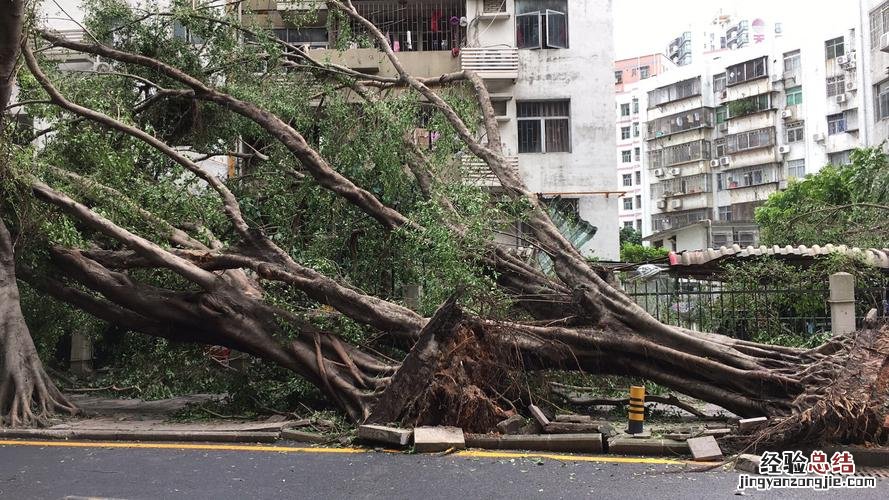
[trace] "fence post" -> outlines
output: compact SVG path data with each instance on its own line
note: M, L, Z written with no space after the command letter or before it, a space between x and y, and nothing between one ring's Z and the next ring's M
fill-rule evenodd
M852 332L856 330L855 311L855 282L854 278L851 274L842 272L832 274L829 278L831 322L831 329L834 336L840 335Z
M74 373L80 375L87 375L92 373L93 369L93 346L92 341L88 336L78 332L73 332L71 336L70 370Z

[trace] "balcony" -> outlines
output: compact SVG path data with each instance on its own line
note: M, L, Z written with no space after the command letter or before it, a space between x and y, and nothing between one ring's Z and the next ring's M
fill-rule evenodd
M649 141L679 133L704 128L712 128L714 119L714 109L702 107L685 112L679 113L649 121L648 126L648 133L646 137Z
M482 187L501 187L500 181L485 162L479 158L471 155L465 155L461 157L461 176L464 184ZM514 156L505 158L512 168L518 170L518 157Z
M330 49L315 49L310 51L310 55L318 61L334 63L363 73L395 78L398 74L385 54L374 48L359 48L342 51ZM408 72L417 77L435 77L459 71L459 61L448 52L440 51L431 51L429 52L401 52L397 54L399 60Z
M649 109L667 104L668 103L701 95L702 90L700 77L696 77L662 87L656 89L648 93L649 101Z
M88 54L86 54L62 47L51 47L41 53L50 60L59 61L88 60L92 57ZM72 42L85 43L92 42L91 38L88 40L85 33L82 29L69 29L67 30L60 30L55 33L67 40Z
M461 50L461 70L474 72L484 79L499 79L514 80L518 78L519 64L518 48L497 47L479 48L468 47Z
M654 150L648 152L649 168L654 169L659 169L681 164L711 159L711 141L701 140L686 143Z

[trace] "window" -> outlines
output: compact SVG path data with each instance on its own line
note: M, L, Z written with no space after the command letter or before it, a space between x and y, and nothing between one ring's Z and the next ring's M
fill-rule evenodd
M827 78L826 81L827 97L833 97L837 95L845 93L845 76L843 74Z
M740 99L727 103L728 113L728 118L734 118L751 114L766 110L771 109L770 94L762 94L754 96Z
M734 170L717 174L717 190L729 190L760 185L776 181L774 168L763 166L755 166L742 169Z
M632 131L633 137L639 137L640 133L639 124L638 122L634 122L632 125Z
M639 147L635 147L633 157L634 155L634 161L638 162L639 161L641 160L641 148Z
M629 126L625 127L621 127L621 139L624 140L630 139L631 135L630 128Z
M648 93L649 99L649 108L659 106L671 102L699 95L701 95L701 81L700 77L696 77L658 88Z
M799 159L797 160L791 160L787 162L787 178L801 178L805 177L805 159Z
M622 186L625 187L631 187L632 185L632 174L622 174Z
M634 115L639 113L639 99L637 98L633 98L632 101L632 111Z
M850 156L851 150L841 151L842 152L833 153L828 155L828 163L834 165L839 166L846 165L850 163Z
M642 219L637 219L636 222L636 230L640 232L641 234L642 230Z
M631 198L623 198L623 209L626 210L632 210L633 208L633 199Z
M625 150L621 152L622 156L622 162L625 163L629 163L632 161L631 152L630 150Z
M798 73L801 67L801 63L800 50L789 52L784 54L784 73Z
M832 39L825 42L825 50L826 60L834 59L845 54L844 39L843 37L837 37L839 38Z
M641 185L642 181L641 180L641 171L637 171L634 173L635 177L635 184L637 185Z
M802 103L803 95L801 86L797 86L785 90L786 96L786 106L798 105Z
M775 145L775 129L772 127L743 132L725 137L725 146L724 150L725 154L732 154L744 151L771 146Z
M617 84L621 84L623 83L622 79L623 71L615 71L614 76L615 74L615 83Z
M726 122L728 118L728 107L724 105L716 108L716 123L718 124Z
M642 196L640 195L636 195L635 198L635 208L637 209L641 209L642 207Z
M567 0L516 0L516 46L521 49L564 49L568 47L568 41Z
M875 100L876 120L881 120L889 118L889 79L875 86L874 95ZM889 16L889 5L888 3L886 9L887 16Z
M718 207L718 220L723 221L732 221L732 208L729 204L728 206L722 206Z
M713 141L716 149L716 156L717 158L721 157L726 156L726 142L727 142L725 138L720 138Z
M622 225L626 228L633 228L633 221L624 221Z
M648 151L650 168L657 168L668 167L679 164L710 159L710 142L705 140L700 140Z
M641 66L640 69L640 78L643 79L648 79L650 76L650 67L648 66Z
M620 115L623 116L630 116L630 104L628 103L624 103L620 105Z
M762 57L739 64L731 66L726 69L727 81L727 86L731 86L755 79L767 76L767 57Z
M558 101L517 101L517 114L519 153L564 152L570 152L570 107L568 99Z
M801 142L804 141L804 122L802 121L788 123L785 127L786 131L786 142L789 143Z
M882 5L872 11L869 16L870 18L870 38L872 50L879 50L880 39L883 34L889 31L889 2L884 2Z
M840 114L830 115L827 117L828 125L828 134L833 135L842 133L846 132L847 126L845 113L838 113Z
M719 94L726 89L726 74L724 73L713 76L713 88L715 94Z

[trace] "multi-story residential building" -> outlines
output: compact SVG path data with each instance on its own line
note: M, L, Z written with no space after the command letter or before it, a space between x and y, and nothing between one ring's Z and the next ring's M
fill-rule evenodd
M737 15L727 14L720 10L706 27L686 31L669 42L665 55L678 66L685 66L700 61L706 60L710 54L727 50L733 50L770 41L770 33L776 38L783 36L783 28L781 23L775 23L773 27L769 28L767 23L761 18L748 19L740 19Z
M794 42L784 37L773 43L722 52L705 61L670 72L648 81L648 113L646 127L646 161L650 179L651 231L645 238L654 245L677 250L698 249L732 244L751 245L758 243L758 231L753 220L754 209L792 178L814 172L827 163L846 163L850 151L864 142L859 139L859 84L862 74L856 64L859 41L854 28Z
M664 54L651 54L615 62L616 118L617 122L616 131L617 150L616 157L618 188L626 193L621 197L618 208L620 227L632 227L641 233L649 229L648 219L644 214L649 213L649 201L645 193L648 180L647 171L643 168L644 128L647 109L647 92L640 86L643 81L676 67Z
M866 136L869 144L877 145L889 140L889 0L860 0L862 45L861 56L858 61L862 67L864 79L861 89L863 106L861 119L862 135Z
M613 45L610 0L571 2L564 0L427 0L411 2L396 0L354 1L359 11L384 30L401 63L416 76L436 76L462 69L475 71L485 79L498 113L504 150L518 168L530 189L548 199L559 200L559 207L573 206L580 219L588 223L588 236L577 241L585 254L612 261L619 257L617 208L620 190L615 183L614 164L608 152L615 150L614 125ZM329 32L324 2L284 2L272 0L252 0L247 3L257 23L268 26L282 39L316 48L319 60L327 59L370 74L394 75L392 66L377 48L352 48L341 52L324 49L335 34ZM498 190L498 181L485 173L486 166L467 154L461 159L464 169L474 173L478 182ZM311 5L319 10L316 22L300 26L290 24L292 10L304 10ZM520 245L523 239L518 232L510 243ZM360 32L362 27L352 24L353 31Z

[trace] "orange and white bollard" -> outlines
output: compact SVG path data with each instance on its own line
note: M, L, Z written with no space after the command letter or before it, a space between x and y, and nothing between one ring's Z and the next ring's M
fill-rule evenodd
M643 433L644 413L644 408L645 390L644 386L631 386L630 391L630 396L628 408L628 428L627 432L631 434Z

